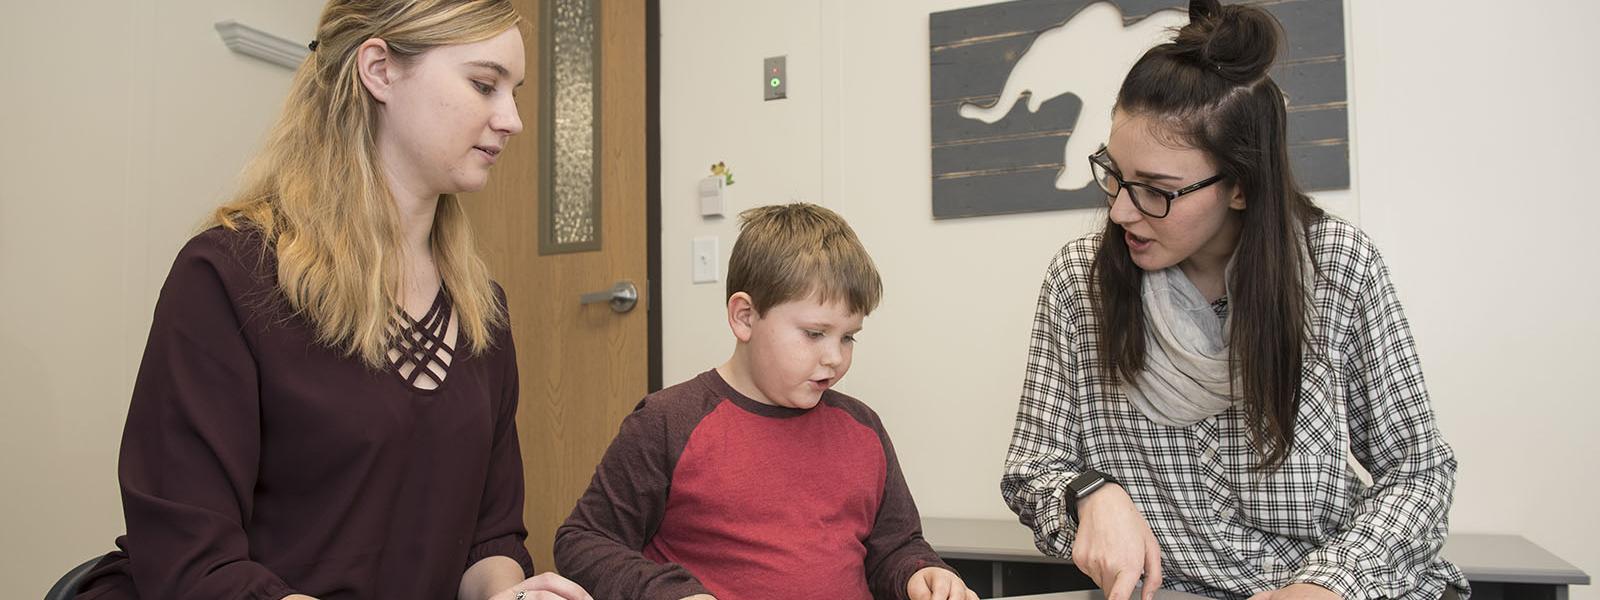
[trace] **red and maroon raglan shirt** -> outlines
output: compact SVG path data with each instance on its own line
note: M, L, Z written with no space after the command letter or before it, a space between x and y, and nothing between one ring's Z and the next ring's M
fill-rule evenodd
M772 600L784 598L905 599L909 577L924 566L946 566L922 538L919 516L879 417L860 401L829 389L815 408L804 410L764 405L736 392L714 370L646 397L624 422L574 511L557 533L554 551L558 570L601 599L673 600L706 592L721 600Z

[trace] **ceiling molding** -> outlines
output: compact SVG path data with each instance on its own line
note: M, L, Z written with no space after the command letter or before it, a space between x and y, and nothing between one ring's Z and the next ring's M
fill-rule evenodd
M298 68L310 52L306 44L293 41L249 26L233 20L216 22L215 27L227 47L233 51L293 70Z

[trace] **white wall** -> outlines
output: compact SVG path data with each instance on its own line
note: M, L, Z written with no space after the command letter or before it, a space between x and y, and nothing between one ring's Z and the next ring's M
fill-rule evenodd
M1599 442L1591 427L1600 416L1588 375L1595 373L1600 322L1593 309L1600 294L1591 227L1600 222L1600 206L1582 181L1592 178L1600 159L1595 140L1600 137L1600 79L1595 76L1589 24L1600 22L1600 4L1575 0L1512 4L1478 0L1471 2L1358 2L1351 8L1354 102L1362 226L1380 242L1407 307L1443 431L1456 449L1461 468L1452 518L1454 531L1518 532L1595 576L1600 576L1600 527L1590 512L1600 488ZM1572 598L1600 598L1600 590L1592 586L1575 589Z
M719 307L724 299L722 283L691 285L691 236L720 236L721 274L725 275L727 258L737 234L737 213L744 208L777 201L815 200L823 194L820 112L824 97L812 82L830 71L821 67L819 13L815 4L802 2L662 2L661 110L663 225L664 374L670 384L719 364L724 357L727 326ZM727 218L701 219L696 195L699 180L710 175L710 165L722 161L733 170L735 183L726 190ZM809 82L803 86L790 85L787 100L762 102L763 58L787 54L788 80Z
M886 283L885 303L869 320L844 390L868 400L886 419L924 515L1010 518L998 495L998 476L1016 407L1028 328L1043 268L1060 244L1092 229L1103 216L1093 210L933 222L930 213L927 13L985 3L985 0L762 2L703 0L662 3L662 93L663 284L665 373L670 384L721 362L732 348L721 310L722 284L690 284L690 238L720 235L724 265L737 231L732 215L750 206L799 199L831 206L851 221L876 259ZM1600 158L1593 141L1600 138L1600 88L1587 42L1589 24L1600 21L1600 3L1548 0L1535 6L1497 2L1348 0L1354 189L1318 199L1365 228L1385 252L1418 339L1441 426L1461 460L1452 530L1522 534L1591 573L1600 576L1600 530L1586 512L1600 488L1592 479L1600 446L1586 429L1600 414L1583 379L1600 355L1586 344L1600 333L1593 300L1600 292L1584 230L1600 220L1588 179ZM695 212L695 182L719 159L736 168L728 219L704 221ZM763 56L788 54L790 100L763 103L756 87ZM1600 598L1582 587L1573 598Z
M1599 87L1585 42L1600 5L1578 0L1545 0L1534 10L1500 12L1502 1L1348 2L1356 190L1322 198L1375 236L1390 262L1422 350L1439 419L1461 462L1454 530L1519 533L1600 576L1600 529L1587 514L1600 446L1585 428L1600 415L1582 378L1600 357L1588 344L1600 331L1592 306L1599 293L1583 228L1600 221L1587 176L1600 161ZM1054 249L1098 222L1093 211L932 222L929 207L927 14L984 0L763 2L673 0L663 3L662 135L666 376L670 383L723 361L731 347L721 312L722 286L689 284L689 238L720 234L724 261L737 231L733 218L705 222L694 213L694 183L719 159L736 169L728 211L798 198L830 205L852 220L884 272L888 295L871 319L845 390L869 400L887 419L921 508L928 515L1008 517L995 483L1015 408L1028 322L1042 269ZM231 17L292 38L307 39L322 1L167 0L27 2L0 24L0 383L0 471L7 485L0 507L0 594L23 597L41 594L60 572L108 546L123 527L114 471L122 421L156 293L173 254L208 208L220 201L276 113L290 72L227 52L210 25ZM762 56L789 55L790 99L763 103L756 88ZM1582 587L1573 598L1600 598Z
M232 18L290 38L309 40L323 1L161 0L154 2L90 1L18 3L0 21L0 63L4 69L0 108L0 330L0 465L7 491L0 498L0 596L39 597L66 569L110 548L124 528L114 467L128 400L156 297L173 256L212 206L222 200L279 110L290 71L228 52L211 25Z

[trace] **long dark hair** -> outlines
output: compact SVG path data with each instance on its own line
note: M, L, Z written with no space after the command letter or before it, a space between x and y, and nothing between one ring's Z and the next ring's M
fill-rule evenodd
M1174 41L1152 48L1133 66L1118 92L1116 108L1124 114L1151 118L1187 144L1208 154L1233 186L1242 191L1247 204L1228 286L1233 317L1229 337L1229 362L1240 388L1233 392L1245 405L1250 434L1257 449L1259 470L1274 469L1283 462L1291 449L1307 323L1306 291L1313 283L1301 269L1305 227L1322 214L1295 182L1287 153L1285 96L1267 73L1283 42L1280 24L1262 9L1251 6L1221 6L1217 0L1193 0L1190 5L1190 23L1180 29ZM1144 367L1146 351L1145 317L1141 299L1141 273L1127 249L1123 228L1108 218L1094 264L1094 310L1103 323L1099 357L1126 384Z

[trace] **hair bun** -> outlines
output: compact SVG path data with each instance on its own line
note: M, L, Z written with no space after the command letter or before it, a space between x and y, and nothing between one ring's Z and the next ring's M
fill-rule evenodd
M1254 6L1238 5L1221 6L1219 0L1191 0L1189 9L1190 23L1181 28L1173 43L1179 50L1178 54L1234 83L1245 84L1263 78L1276 59L1283 34L1278 21L1263 9Z

